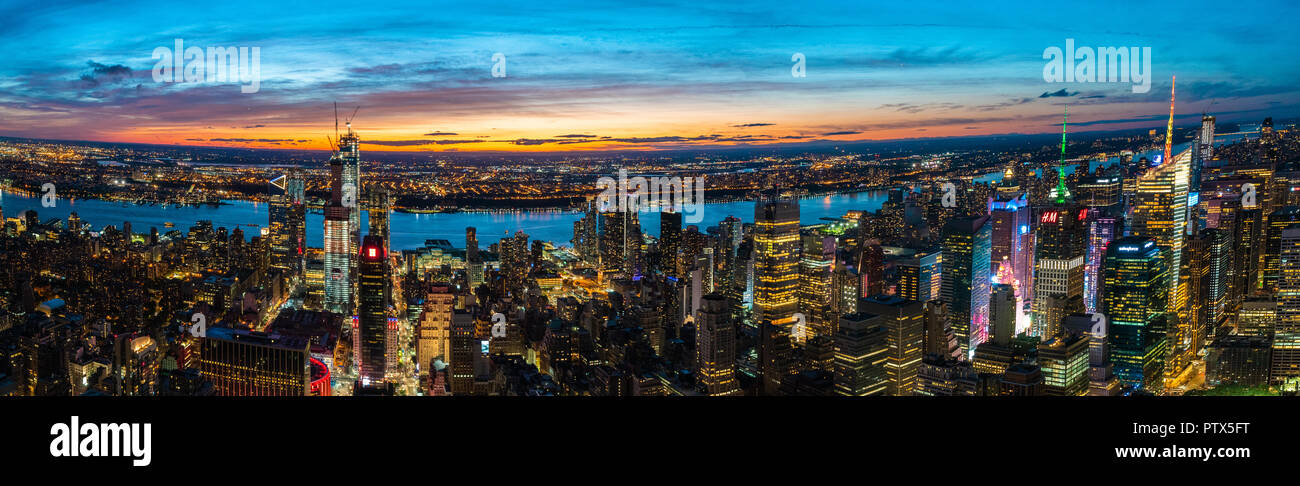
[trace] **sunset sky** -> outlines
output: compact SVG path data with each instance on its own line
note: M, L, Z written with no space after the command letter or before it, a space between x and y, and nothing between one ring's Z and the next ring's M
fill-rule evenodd
M0 67L0 136L212 146L322 149L333 130L333 101L344 117L359 105L355 126L364 141L362 149L419 151L652 149L1059 131L1061 107L1068 102L1074 131L1164 126L1171 75L1178 75L1179 122L1189 123L1204 110L1227 122L1300 115L1300 64L1294 56L1300 33L1271 19L1296 19L1300 9L1295 2L1144 2L1087 2L969 2L970 7L947 6L947 2L772 2L648 1L601 7L592 2L419 2L401 6L388 2L296 2L292 8L265 2L59 1L3 2L0 49L11 60ZM1148 93L1133 94L1130 83L1045 83L1043 49L1063 47L1068 37L1081 46L1150 46L1154 80ZM238 83L160 83L153 81L154 48L171 47L178 37L191 47L260 47L260 91L244 95ZM806 78L791 77L794 53L806 56ZM506 55L506 77L493 78L493 53Z

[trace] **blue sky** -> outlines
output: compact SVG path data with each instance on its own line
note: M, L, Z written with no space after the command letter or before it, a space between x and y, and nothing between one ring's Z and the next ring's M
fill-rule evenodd
M1188 121L1205 110L1231 121L1296 116L1300 96L1294 50L1300 35L1276 19L1295 19L1298 6L1284 2L1146 2L1102 2L1049 4L1037 2L638 2L632 5L583 2L44 2L0 5L0 17L9 21L0 46L12 60L0 68L0 136L239 146L321 148L332 127L332 103L361 107L356 124L370 150L545 150L674 148L1055 131L1063 105L1069 103L1073 125L1093 130L1163 126L1171 75L1178 75L1179 114ZM1154 80L1150 92L1134 94L1127 83L1047 83L1042 78L1044 48L1063 45L1068 37L1080 45L1151 47ZM152 78L154 48L171 46L177 37L190 46L259 46L260 90L244 95L236 83L157 84ZM806 56L806 78L791 77L793 53ZM494 53L506 55L506 77L491 77Z

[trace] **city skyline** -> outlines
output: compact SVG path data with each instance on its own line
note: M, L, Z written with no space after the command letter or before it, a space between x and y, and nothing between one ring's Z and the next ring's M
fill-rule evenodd
M219 10L144 1L129 5L44 3L4 9L12 33L0 42L14 59L0 74L0 136L193 146L326 149L332 103L366 121L360 146L367 151L507 151L530 152L697 149L1019 133L1051 133L1059 129L1061 103L1071 105L1071 131L1160 128L1171 76L1181 77L1178 124L1193 123L1202 112L1214 112L1221 123L1300 115L1300 91L1287 82L1300 74L1292 63L1283 63L1298 34L1254 29L1260 18L1293 16L1297 7L1276 1L1245 9L1189 8L1169 1L1142 7L1124 5L1125 16L1105 16L1057 5L1042 9L954 6L919 18L906 6L815 4L794 9L780 3L740 6L692 3L629 7L554 6L545 8L440 5L399 16L353 9L344 23L332 14L350 3L265 15L273 6L234 2ZM1081 46L1150 47L1149 91L1135 94L1132 83L1049 83L1044 80L1044 49L1066 46L1069 39ZM156 83L154 50L172 47L178 38L190 47L260 47L260 90L242 94L239 83ZM36 50L16 48L15 41L43 46ZM1099 5L1093 12L1119 9L1116 3ZM791 75L798 63L804 78ZM1213 22L1200 21L1212 10Z

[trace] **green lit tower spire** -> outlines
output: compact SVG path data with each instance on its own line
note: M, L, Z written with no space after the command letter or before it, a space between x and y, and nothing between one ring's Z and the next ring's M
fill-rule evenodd
M1066 177L1064 172L1066 141L1066 136L1068 117L1068 106L1067 104L1063 118L1062 129L1061 152L1060 159L1058 163L1058 177L1057 186L1051 190L1051 196L1057 204L1064 204L1071 196L1065 182Z

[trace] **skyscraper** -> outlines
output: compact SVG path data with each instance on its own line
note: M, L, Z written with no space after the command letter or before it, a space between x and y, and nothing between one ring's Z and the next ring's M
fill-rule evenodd
M1201 188L1201 174L1205 166L1213 160L1214 148L1215 124L1215 117L1207 114L1202 114L1202 124L1196 138L1196 155L1192 169L1190 179L1190 191L1195 192L1200 192Z
M724 396L739 395L741 391L736 376L735 327L732 322L725 297L715 293L702 297L702 309L697 320L696 341L696 362L700 384L706 394L714 396Z
M269 211L269 235L272 254L271 267L282 271L290 281L296 283L300 281L304 272L305 238L305 184L300 172L295 170L271 182L272 190Z
M1001 195L989 201L989 213L991 217L991 271L999 283L1013 285L1016 295L1024 299L1031 295L1032 288L1033 234L1031 230L1031 211L1026 194L1016 193L1012 195Z
M800 341L817 336L830 336L834 331L835 323L830 320L838 321L838 317L830 313L833 294L833 264L835 260L836 246L834 237L821 234L815 231L809 231L801 236L803 249L799 267L800 279L798 290L799 311L806 316L809 335L796 337Z
M673 211L662 211L660 215L660 234L658 246L658 251L660 258L659 270L665 275L674 278L682 278L683 266L679 260L679 254L681 250L682 228L682 213Z
M1168 327L1168 355L1164 364L1166 386L1177 386L1179 378L1191 363L1191 335L1186 313L1186 292L1181 280L1181 270L1187 223L1190 173L1193 151L1187 150L1175 156L1172 152L1172 127L1174 111L1173 92L1171 88L1170 116L1165 137L1165 151L1158 166L1150 169L1138 177L1135 201L1132 213L1132 235L1151 239L1164 253L1164 260L1167 265L1168 290L1167 309L1170 313Z
M385 299L389 282L387 256L380 238L373 235L368 235L361 246L358 258L359 282L359 307L358 311L360 339L360 377L363 385L381 383L385 381L387 341L387 303Z
M791 317L798 308L798 298L797 291L799 276L798 266L800 257L799 220L799 207L796 201L760 201L755 204L754 266L755 281L753 315L755 323L767 320L778 325L788 326L791 322Z
M1112 361L1115 375L1124 386L1159 391L1163 383L1167 343L1166 317L1168 313L1169 280L1165 254L1152 238L1128 237L1114 241L1108 250L1104 270L1104 292L1102 302L1104 311L1110 322L1108 333Z
M923 302L927 302L940 298L942 286L942 275L941 264L942 252L933 250L921 250L909 257L898 261L897 265L899 278L898 293L902 298Z
M1273 335L1271 367L1271 383L1278 385L1285 385L1292 390L1300 379L1300 227L1293 227L1282 231L1280 238L1280 260L1277 297L1277 326Z
M942 262L943 268L942 298L947 306L948 327L954 332L961 356L970 359L976 346L985 341L987 337L989 299L991 288L990 261L991 249L989 217L955 217L944 227L943 252Z
M1032 334L1048 340L1060 331L1061 319L1073 312L1082 312L1085 256L1085 222L1088 212L1075 204L1068 197L1039 209L1034 266L1034 290ZM1081 308L1074 309L1068 308L1076 298Z
M383 247L386 251L391 247L389 218L392 210L392 202L390 193L386 189L376 188L368 191L368 202L366 208L368 214L369 234L378 237L383 243Z
M1013 286L1006 284L994 284L990 299L989 335L988 340L1004 347L1010 347L1012 339L1016 336L1016 323L1019 310Z
M1089 339L1083 334L1063 332L1038 346L1038 361L1042 372L1046 396L1083 396L1089 393Z
M895 396L906 396L915 393L917 376L924 353L925 307L923 303L904 299L894 296L880 295L864 299L860 305L861 311L881 316L886 334L886 351L884 363L888 380L887 394Z
M842 316L834 340L835 346L834 383L837 394L847 396L859 396L884 395L889 389L889 375L887 370L888 352L887 332L882 317L874 314L861 312Z
M217 394L224 396L307 396L310 383L309 359L310 341L299 337L285 337L253 331L214 327L206 330L206 337L202 338L200 365L202 375L211 382Z
M352 276L353 245L351 240L350 215L357 208L344 206L343 164L340 157L336 156L330 159L332 188L330 202L325 206L324 231L324 276L325 310L351 316L353 307Z

